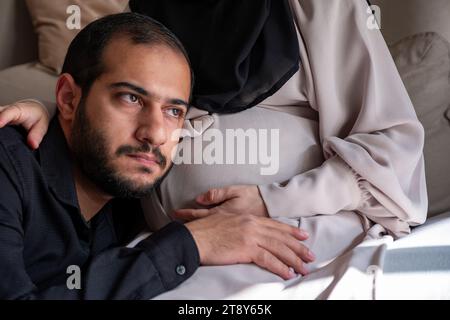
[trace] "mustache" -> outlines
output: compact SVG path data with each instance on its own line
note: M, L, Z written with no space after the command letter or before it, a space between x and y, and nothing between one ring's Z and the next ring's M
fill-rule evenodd
M116 156L120 156L129 154L140 153L153 153L153 154L156 158L159 164L162 168L165 168L167 163L167 159L166 158L158 147L154 147L151 145L147 143L137 147L129 145L124 145L119 147L116 152Z

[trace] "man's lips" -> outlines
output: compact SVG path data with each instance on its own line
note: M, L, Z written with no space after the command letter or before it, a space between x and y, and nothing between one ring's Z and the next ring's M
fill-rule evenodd
M160 163L157 158L151 155L147 154L129 154L126 156L130 157L144 165L149 166L160 165Z

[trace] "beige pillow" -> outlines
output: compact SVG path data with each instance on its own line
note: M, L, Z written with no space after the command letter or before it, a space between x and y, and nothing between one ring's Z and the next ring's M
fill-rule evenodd
M85 27L89 23L105 15L123 12L129 0L30 0L26 0L27 5L30 13L35 31L38 35L39 51L39 59L41 64L57 74L60 73L69 44L79 31L78 29L70 30L66 24L67 20L74 22L71 18L73 11L66 12L70 6L75 5L80 8L80 24L81 28Z
M392 55L411 98L418 116L425 129L426 135L424 152L425 156L426 173L429 202L429 217L450 210L450 89L450 43L435 33L430 32L415 35L400 41L391 47Z

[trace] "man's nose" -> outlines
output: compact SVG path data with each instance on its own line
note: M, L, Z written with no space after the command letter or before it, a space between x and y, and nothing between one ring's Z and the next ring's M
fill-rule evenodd
M167 132L166 132L164 115L160 107L152 107L154 108L149 108L141 113L138 120L139 126L136 133L136 137L139 141L148 143L155 147L162 145L167 141Z

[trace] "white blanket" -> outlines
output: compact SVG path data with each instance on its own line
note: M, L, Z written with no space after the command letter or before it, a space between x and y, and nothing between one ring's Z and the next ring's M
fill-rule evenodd
M209 267L200 267L192 277L175 289L156 297L156 299L450 299L450 212L428 220L426 224L413 230L412 234L395 242L389 236L374 240L368 237L358 245L341 255L333 261L305 276L286 281L254 265L240 265Z

